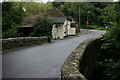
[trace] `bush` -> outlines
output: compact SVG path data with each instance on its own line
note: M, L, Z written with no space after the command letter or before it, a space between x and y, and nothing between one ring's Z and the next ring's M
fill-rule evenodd
M95 25L84 25L82 26L80 27L84 29L85 29L89 28L87 29L92 29L101 30L105 30L105 28L104 27L100 27Z
M2 38L16 37L17 36L17 32L18 28L17 27L21 20L24 15L24 12L22 8L22 5L17 4L19 3L11 2L3 2L2 5L2 34L3 32Z
M94 29L98 26L90 25L84 25L82 26L81 27L81 28L85 29L89 28L87 29Z
M38 37L41 36L46 36L51 37L52 35L52 28L53 22L49 19L45 17L38 17L34 23L33 28L33 32L29 35L32 36Z
M104 44L110 43L112 47L113 46L115 49L120 48L120 25L114 22L110 22L110 25L108 27L107 35L106 33L104 36L105 43Z
M95 29L99 27L95 25L88 25L88 29Z
M100 65L104 67L104 71L102 72L103 76L102 80L120 80L119 73L120 75L120 70L119 72L120 68L120 59L116 62L112 59L106 59L102 62L100 62Z
M17 26L13 25L15 26L5 32L4 30L3 33L2 38L6 38L15 37L17 36L17 32L18 30Z
M103 79L101 80L120 80L119 73L120 75L120 26L119 24L114 22L110 22L110 25L109 25L107 33L103 36L103 43L101 47L101 52L97 55L99 55L98 63L99 67L102 67L103 71L100 73L102 73L102 77Z
M105 68L106 66L106 71L104 71L105 76L106 74L106 79L109 80L120 80L120 75L119 77L120 73L120 70L119 72L120 66L120 58L116 63L114 60L110 59L107 63L107 60L105 66L106 64Z
M96 30L105 30L105 28L103 27L100 27L96 28Z

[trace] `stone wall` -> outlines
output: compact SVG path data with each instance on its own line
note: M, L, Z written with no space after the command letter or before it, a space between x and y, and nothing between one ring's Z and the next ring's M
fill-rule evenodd
M98 38L94 40L89 43L90 44L86 46L85 50L81 59L79 63L79 69L82 74L89 80L99 80L97 79L101 77L100 76L99 73L101 73L97 71L99 71L97 67L98 53L100 52L101 48L101 44L102 42L100 37L98 40Z
M46 37L19 37L15 38L12 38L2 39L2 50L4 51L10 49L21 47L35 45L37 45L48 42L48 38Z
M63 65L61 71L61 76L62 80L92 80L93 74L95 70L95 67L94 67L96 64L96 54L100 49L100 45L98 44L101 44L101 37L97 37L99 38L94 38L87 40L82 43L79 44L79 45L71 54L66 60Z

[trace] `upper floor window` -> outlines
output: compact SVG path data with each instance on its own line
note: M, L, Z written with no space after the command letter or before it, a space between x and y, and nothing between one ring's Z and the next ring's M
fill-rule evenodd
M75 23L71 23L70 27L73 28L77 27L76 26L76 24Z

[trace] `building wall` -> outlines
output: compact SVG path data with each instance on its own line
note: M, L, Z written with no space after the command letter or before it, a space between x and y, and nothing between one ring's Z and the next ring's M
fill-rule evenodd
M69 28L69 32L68 35L76 35L76 29L74 28Z
M76 48L65 61L61 69L61 76L62 80L99 80L97 79L101 77L99 76L98 78L98 74L96 74L96 68L97 56L96 52L97 54L100 50L101 42L101 38L103 37L97 37L99 38L95 38L89 39L87 40L82 43L78 44L80 45L76 47Z
M48 37L18 37L14 38L1 39L2 41L2 50L5 51L10 49L14 49L15 48L28 46L39 45L43 43L49 42L48 41Z
M64 38L64 36L75 35L76 35L76 28L72 28L70 27L71 23L75 23L76 22L72 21L65 20L64 24L60 26L56 27L56 24L53 25L52 32L52 37L53 39L60 38Z
M72 28L70 27L71 23L76 23L74 21L70 21L66 20L67 28L68 31L66 32L68 32L67 35L76 35L76 28Z
M62 25L57 27L56 28L54 24L52 30L52 35L53 39L62 38L64 38L65 34L64 31L65 33L65 27Z

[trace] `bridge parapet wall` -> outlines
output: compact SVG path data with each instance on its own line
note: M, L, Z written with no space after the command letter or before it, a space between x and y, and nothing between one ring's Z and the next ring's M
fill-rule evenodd
M2 51L4 51L10 49L21 47L28 46L36 45L40 45L40 44L48 42L48 37L44 37L46 36L42 37L20 37L12 38L2 39Z
M95 71L95 69L97 54L95 53L99 52L101 45L101 38L103 37L99 37L95 38L89 39L85 41L84 42L79 44L79 46L77 46L77 47L70 55L66 60L63 65L61 71L61 76L62 80L93 80L92 77L93 79L93 74Z

